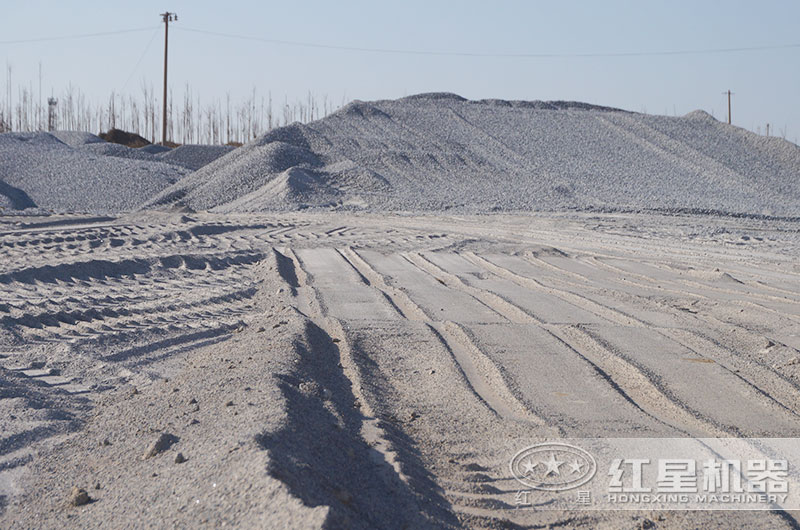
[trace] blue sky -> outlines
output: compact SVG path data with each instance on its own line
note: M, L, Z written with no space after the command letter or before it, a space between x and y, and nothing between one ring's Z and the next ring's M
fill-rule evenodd
M260 94L271 92L274 100L303 98L309 91L334 101L394 98L420 92L449 90L469 98L540 99L569 99L657 114L680 115L699 108L725 120L727 103L722 91L733 89L733 123L755 131L769 122L774 132L794 141L800 136L800 47L755 51L662 56L517 58L390 54L286 45L221 37L188 31L202 30L279 40L368 48L496 54L569 54L672 51L800 44L800 1L561 1L454 2L405 0L401 2L352 1L252 2L159 1L117 2L101 1L59 2L29 1L2 2L2 41L153 27L146 31L83 39L0 45L0 60L11 66L11 86L26 85L38 91L38 69L41 62L44 92L61 93L70 82L93 100L105 100L111 91L140 94L142 82L160 91L163 48L163 26L158 15L167 9L180 15L170 32L170 84L177 100L186 84L206 103L229 94L235 102L255 89ZM7 70L2 68L0 87L7 86Z

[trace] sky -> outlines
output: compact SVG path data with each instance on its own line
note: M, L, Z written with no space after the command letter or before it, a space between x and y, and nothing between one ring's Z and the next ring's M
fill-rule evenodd
M139 95L143 85L162 90L164 30L159 14L167 10L179 14L169 33L169 83L175 99L181 98L185 85L204 102L226 99L241 100L256 90L259 96L271 94L274 101L304 99L309 92L338 104L352 100L390 99L423 92L450 91L471 99L575 100L653 114L682 115L699 108L727 120L727 90L732 90L733 124L761 133L769 122L773 133L796 142L800 134L800 7L798 0L653 1L475 1L405 0L401 2L361 1L250 1L222 2L165 0L151 2L0 0L0 58L6 64L0 76L0 87L7 88L9 66L13 98L22 84L38 94L40 64L44 96L61 93L72 83L91 101L105 101L111 92ZM138 31L75 39L11 42L22 40L132 30ZM661 52L767 47L782 48L666 55ZM250 38L236 38L202 32L211 32Z

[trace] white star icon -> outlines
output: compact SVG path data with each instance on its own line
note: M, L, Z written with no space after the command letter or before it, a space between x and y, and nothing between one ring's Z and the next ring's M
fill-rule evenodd
M552 474L556 475L560 475L559 468L565 462L561 461L557 461L555 458L555 454L551 453L550 460L541 463L546 464L547 470L545 476Z
M582 467L583 467L582 463L578 460L576 459L570 466L572 472L577 473L581 473Z
M524 470L526 475L532 472L538 465L538 463L534 463L529 458L523 465Z

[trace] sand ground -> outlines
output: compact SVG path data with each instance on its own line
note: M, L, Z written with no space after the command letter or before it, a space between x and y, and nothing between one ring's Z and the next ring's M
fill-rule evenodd
M314 213L217 215L148 212L114 218L62 217L0 217L0 528L192 527L229 525L256 528L507 528L528 527L645 528L798 528L794 514L785 512L572 512L516 509L508 463L520 443L555 437L794 437L800 435L800 239L798 222L693 216L570 214L457 216ZM93 502L74 508L67 503L72 486L85 489Z

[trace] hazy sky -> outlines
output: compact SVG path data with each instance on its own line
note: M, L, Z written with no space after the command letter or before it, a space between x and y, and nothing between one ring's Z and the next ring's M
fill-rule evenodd
M3 0L0 56L11 68L11 83L15 94L20 83L38 92L38 69L41 62L45 95L62 92L70 82L93 100L105 100L111 91L139 94L143 82L159 91L162 83L163 27L158 14L166 10L177 12L180 20L170 26L170 82L177 100L186 84L206 103L230 93L234 101L254 90L279 102L304 97L308 91L335 101L394 98L419 92L448 91L470 98L539 99L576 100L657 114L684 114L699 107L725 120L727 103L722 91L733 90L733 123L755 131L769 122L774 132L795 141L800 135L800 1L773 1L499 1L315 1L166 1L152 2ZM267 39L359 48L490 54L554 54L558 57L490 57L384 53L299 46L222 37L187 30L202 30ZM793 44L785 48L727 53L582 57L568 55L722 49ZM82 34L151 27L144 31L81 39L9 43L14 40ZM5 67L0 78L3 89L8 82Z

